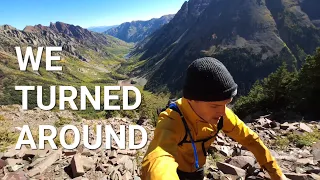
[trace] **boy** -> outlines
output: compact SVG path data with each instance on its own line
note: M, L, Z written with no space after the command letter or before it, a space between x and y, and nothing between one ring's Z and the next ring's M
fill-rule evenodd
M206 152L214 140L220 129L228 136L241 144L253 153L261 167L267 171L273 180L281 180L286 179L276 161L268 149L263 143L256 133L247 127L227 106L232 100L237 93L237 85L224 65L216 59L209 57L205 57L196 60L190 64L187 70L186 80L183 89L183 97L172 104L164 111L160 113L157 126L154 133L154 137L149 146L143 161L141 171L142 175L141 180L182 179L199 180L204 178L203 167L206 160Z

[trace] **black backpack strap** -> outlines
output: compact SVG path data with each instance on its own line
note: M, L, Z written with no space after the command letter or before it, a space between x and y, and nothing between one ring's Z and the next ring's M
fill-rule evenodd
M213 136L215 137L223 127L223 123L224 119L223 121L223 116L221 116L218 123L217 127L217 131L215 135Z
M190 138L192 145L194 154L195 162L195 167L197 170L201 167L199 167L198 156L194 140L193 139L190 131L188 127L184 117L178 107L176 103L174 102L169 105L169 108L179 113L185 127L187 135L183 138L186 139L186 136L189 135L190 137Z
M184 118L182 118L182 121L184 125L185 129L185 135L182 141L177 144L180 146L185 142L187 142L187 139L186 141L188 134L188 130L190 133L190 129L189 129L187 124ZM189 140L188 142L190 142Z
M190 129L189 129L187 124L181 112L175 103L171 103L169 106L169 108L179 113L181 117L185 128L185 132L186 132L184 137L183 140L178 143L179 146L182 146L183 143L191 143L193 142L189 141L186 140L189 133L189 135L192 140L192 137L190 133ZM206 152L204 144L211 139L215 137L216 137L219 132L223 127L223 116L221 116L218 123L217 127L217 131L215 135L207 138L206 139L202 139L200 140L194 141L194 143L201 142L202 142L202 147L203 153L206 157L207 156L207 152Z
M188 135L188 131L190 131L186 122L181 112L175 103L171 103L169 106L169 108L177 112L178 112L182 119L183 125L184 123L185 131L185 135L182 141L181 141L177 144L180 146L185 142L186 142L187 137Z
M215 135L205 139L201 140L202 142L202 149L205 156L207 156L207 153L205 149L204 143L205 143L211 139L215 137L216 137L219 132L223 127L223 116L221 116L221 118L219 120L217 127L217 131Z

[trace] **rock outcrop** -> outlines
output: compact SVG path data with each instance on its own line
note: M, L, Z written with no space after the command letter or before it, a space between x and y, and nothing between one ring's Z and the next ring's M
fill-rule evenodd
M120 149L113 140L110 148L106 148L104 143L101 147L95 150L91 150L84 147L83 142L75 149L70 150L60 147L57 149L52 149L47 143L43 150L33 150L26 146L22 146L21 150L14 150L12 145L7 148L7 150L0 154L0 178L7 180L15 178L20 180L26 179L113 179L138 180L140 173L141 161L153 136L154 126L144 122L143 126L146 130L148 135L148 141L146 146L139 150ZM286 176L291 179L312 179L317 180L320 176L320 167L319 146L320 140L315 138L311 145L307 144L298 148L294 138L290 142L283 141L298 133L301 137L308 135L320 136L319 133L320 122L314 122L304 123L300 122L294 123L284 123L280 124L269 119L265 116L259 118L251 120L247 125L258 134L276 159ZM270 179L269 175L261 169L253 154L244 147L222 133L219 133L215 142L211 145L205 166L206 179ZM7 126L10 131L18 134L21 130L22 124L29 124L30 127L36 127L41 124L57 124L63 119L70 119L67 123L74 125L80 129L85 125L89 125L89 143L93 144L97 141L96 131L97 133L96 125L111 125L118 136L120 133L120 125L128 126L134 124L136 120L125 118L116 118L89 120L79 118L69 111L53 112L47 112L36 109L26 111L22 111L20 106L0 106L0 114L5 120L0 122L1 127ZM141 134L136 132L135 139L137 143L141 140ZM75 134L70 133L71 140ZM104 134L101 141L105 142ZM310 139L302 139L299 139L307 141Z

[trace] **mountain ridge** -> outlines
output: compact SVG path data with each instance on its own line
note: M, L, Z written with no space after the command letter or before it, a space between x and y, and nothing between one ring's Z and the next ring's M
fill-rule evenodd
M99 85L117 84L117 80L125 77L113 72L121 63L125 61L124 56L129 52L132 45L113 37L99 33L92 32L79 26L59 22L55 22L47 26L38 25L34 26L27 26L24 30L20 30L8 25L0 26L0 74L1 78L0 85L0 104L4 104L21 103L21 94L13 89L15 85L24 85L43 86L47 90L48 84L57 85L71 85L75 87L82 85L88 86L91 91L93 87ZM45 53L43 52L41 61L39 71L33 71L29 66L24 73L20 72L15 50L18 45L21 49L24 57L26 47L32 47L34 56L36 54L38 47L58 46L62 46L62 51L52 53L56 56L59 55L61 60L53 63L53 64L62 66L62 71L46 71ZM36 106L36 98L31 98L29 106L32 107ZM49 101L49 95L44 92L44 101ZM33 91L30 95L32 97L37 97Z
M307 54L314 52L315 48L320 45L320 30L307 17L300 9L301 4L307 1L285 0L281 2L279 1L261 0L247 0L239 2L213 0L206 4L205 1L197 0L191 0L184 3L179 11L171 21L160 29L152 36L137 44L133 54L139 57L140 61L146 61L131 75L140 77L144 77L148 80L145 86L146 90L157 92L163 91L176 92L181 90L184 76L184 72L188 65L197 58L205 56L209 56L217 58L223 62L234 76L239 85L240 93L246 93L255 81L264 77L271 73L284 62L288 64L291 70L299 68ZM195 11L195 18L186 16L193 13L187 12L194 7L199 7L204 4L203 12Z
M104 34L107 34L118 38L127 42L131 42L135 43L140 41L142 40L149 35L150 35L155 31L170 21L174 16L174 14L168 14L170 15L166 15L159 17L161 18L153 18L147 21L139 20L128 22L123 23L118 26L114 28L112 28L104 32Z

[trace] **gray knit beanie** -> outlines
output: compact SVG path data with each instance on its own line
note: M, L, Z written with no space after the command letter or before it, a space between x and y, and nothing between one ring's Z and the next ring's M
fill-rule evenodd
M185 82L183 89L183 97L193 100L206 101L220 101L228 99L235 96L237 93L237 89L238 85L235 83L233 78L229 72L223 64L218 60L214 58L210 57L205 57L196 60L191 63L188 67Z

